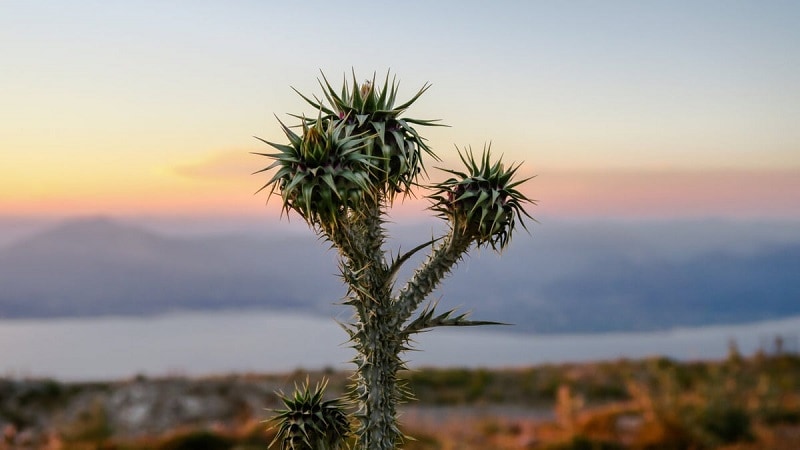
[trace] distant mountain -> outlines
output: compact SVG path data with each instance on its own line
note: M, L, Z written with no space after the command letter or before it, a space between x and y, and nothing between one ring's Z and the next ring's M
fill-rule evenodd
M756 253L743 255L718 252L704 254L687 261L675 262L653 261L643 262L625 261L597 266L594 270L583 272L574 277L553 282L544 287L545 296L572 312L562 320L561 326L576 325L583 329L595 331L607 331L621 328L626 329L650 330L674 326L698 326L713 323L737 323L757 321L800 314L800 243L778 248L766 248Z
M513 330L546 333L668 330L677 327L745 323L800 315L800 227L793 223L794 231L782 227L731 225L712 221L707 223L662 223L628 224L590 223L575 225L557 224L533 239L519 239L499 258L486 251L464 261L446 282L442 293L444 306L460 306L475 310L475 317L515 324Z
M587 332L666 329L673 327L746 322L800 314L800 234L791 227L771 233L715 223L694 225L668 224L623 225L615 224L550 225L532 238L521 234L501 258L484 249L463 260L432 298L441 299L441 308L458 307L475 310L475 319L496 320L517 324L507 330L545 332ZM335 304L345 292L338 278L334 252L310 234L179 238L162 235L110 220L98 218L67 222L32 237L0 249L0 318L157 314L171 311L240 308L290 309L348 318L350 311ZM430 230L398 230L400 236L430 236ZM401 274L398 288L411 270L425 255L418 255ZM412 238L401 246L406 249L417 243Z
M0 317L41 317L152 314L181 310L257 307L314 310L332 303L331 293L341 291L334 278L333 256L312 239L285 239L270 241L235 237L182 239L165 237L105 219L91 219L68 222L0 251ZM288 258L303 261L303 265L284 264ZM308 277L312 282L292 283L303 276Z

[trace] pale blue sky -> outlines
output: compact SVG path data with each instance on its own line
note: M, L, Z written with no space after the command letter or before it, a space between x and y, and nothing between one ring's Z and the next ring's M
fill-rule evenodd
M446 157L452 157L453 144L479 146L488 141L509 158L536 165L538 174L548 170L800 170L800 3L787 1L613 2L448 1L383 3L376 2L158 1L7 1L0 3L0 94L1 190L15 189L44 196L71 190L85 194L102 190L130 197L143 188L189 194L193 186L174 179L176 167L209 164L250 170L246 158L231 164L229 154L260 149L251 135L281 139L273 114L309 112L288 86L314 94L320 68L336 82L352 67L361 79L391 68L401 81L401 94L410 95L427 81L434 86L408 114L413 117L440 118L453 127L425 130L433 146ZM9 206L29 201L18 197Z

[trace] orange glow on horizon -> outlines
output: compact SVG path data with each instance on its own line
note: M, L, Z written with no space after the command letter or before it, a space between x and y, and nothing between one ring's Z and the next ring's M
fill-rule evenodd
M694 172L678 171L609 171L605 172L560 172L545 174L535 179L539 185L535 190L543 198L539 208L548 215L620 217L680 217L703 216L752 217L800 217L800 174L794 171L698 171Z
M527 209L535 217L582 217L659 218L712 216L735 217L800 217L800 174L794 171L596 171L576 172L543 170L540 174L523 185L521 190L538 204ZM29 192L20 191L0 193L0 215L204 215L233 216L280 215L280 198L268 199L268 191L254 193L265 182L265 177L236 176L211 178L199 176L181 178L181 174L172 174L173 179L141 186L92 189L87 185L78 190L49 192L45 190ZM400 220L431 215L428 201L420 192L416 196L397 200L391 211L391 217Z

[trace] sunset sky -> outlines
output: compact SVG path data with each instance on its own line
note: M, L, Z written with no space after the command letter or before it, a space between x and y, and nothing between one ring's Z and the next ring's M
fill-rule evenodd
M265 208L265 195L253 196L266 177L249 175L268 162L249 153L269 150L252 137L283 140L275 116L292 121L285 113L314 114L291 89L319 95L319 70L337 82L352 69L361 80L391 70L401 82L401 97L410 97L427 81L433 86L408 113L410 117L441 120L451 127L420 130L448 166L456 165L454 146L480 148L491 140L493 150L509 161L523 161L525 175L537 175L524 190L540 204L532 214L565 217L684 217L688 216L800 218L800 16L800 1L544 2L500 1L313 2L229 1L0 1L0 216L148 215L255 216L277 211L277 201Z

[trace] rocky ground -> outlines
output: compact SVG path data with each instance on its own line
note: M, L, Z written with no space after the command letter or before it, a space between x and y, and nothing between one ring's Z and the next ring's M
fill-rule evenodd
M38 448L56 435L66 440L97 440L112 436L116 439L129 440L152 436L159 436L177 429L195 428L231 431L251 422L264 420L271 414L264 408L275 408L279 403L274 391L287 388L287 383L274 377L237 375L224 377L197 379L175 378L153 379L138 378L110 383L85 383L63 384L48 380L0 380L0 429L4 430L6 440Z
M406 443L408 450L476 449L553 449L606 448L611 449L682 448L800 449L800 355L756 355L746 359L734 351L726 361L680 362L659 358L578 364L547 365L516 369L425 369L402 374L419 400L401 406L401 427L418 440ZM297 373L277 375L244 374L199 378L174 377L156 378L137 377L114 382L64 383L46 379L0 378L0 450L44 449L57 450L164 450L210 448L245 450L264 448L271 438L265 423L282 404L276 392L290 392L300 383L328 378L328 396L339 396L349 383L348 374L336 372ZM212 440L220 445L208 447Z

